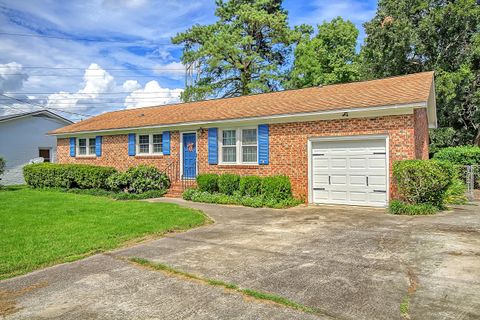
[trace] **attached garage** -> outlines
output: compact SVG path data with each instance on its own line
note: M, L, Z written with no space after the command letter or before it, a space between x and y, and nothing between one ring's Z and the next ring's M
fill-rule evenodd
M388 138L384 136L352 136L337 138L315 138L309 140L309 195L311 203L326 204L340 204L374 206L386 206L388 202Z

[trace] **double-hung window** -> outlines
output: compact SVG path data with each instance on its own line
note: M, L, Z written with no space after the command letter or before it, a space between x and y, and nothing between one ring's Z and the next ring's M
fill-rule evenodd
M143 154L162 154L162 145L163 141L162 138L162 134L139 134L138 137L137 142L137 146L138 154L142 155Z
M257 132L257 128L238 128L236 129L224 129L220 135L221 153L221 163L228 164L254 164L258 163L258 151Z
M95 143L96 145L96 139L94 138L78 138L77 149L77 154L80 156L94 156L95 154L96 148Z

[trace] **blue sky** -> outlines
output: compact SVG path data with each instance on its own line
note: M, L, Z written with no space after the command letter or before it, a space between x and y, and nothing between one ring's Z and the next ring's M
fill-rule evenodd
M90 115L112 110L176 102L184 84L184 70L180 60L181 48L170 44L170 37L196 24L206 24L214 22L214 0L200 0L194 1L176 0L151 1L147 0L43 1L0 1L0 93L18 99L17 101L0 95L0 114L38 109L42 105L71 112ZM363 39L362 23L372 18L376 8L376 0L363 1L347 0L332 1L324 0L299 1L284 0L284 6L289 12L289 22L292 26L304 23L315 25L338 16L349 19L357 25L361 33L359 41ZM17 34L34 34L48 37L26 37ZM76 120L82 117L69 114ZM108 40L103 42L90 40Z

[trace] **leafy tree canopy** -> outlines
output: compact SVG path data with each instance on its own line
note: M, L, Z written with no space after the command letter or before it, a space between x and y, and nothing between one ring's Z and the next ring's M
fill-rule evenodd
M347 82L358 80L359 76L356 47L359 31L352 22L343 20L340 16L329 22L325 22L318 26L318 31L316 35L312 37L313 29L311 26L302 26L296 29L297 33L300 33L300 40L294 51L294 65L286 86L290 88L299 88L313 86Z
M184 44L182 62L186 64L198 62L200 75L195 85L187 87L182 96L183 101L198 100L213 97L229 97L278 90L285 73L282 67L291 53L292 47L293 33L287 22L287 13L282 7L282 0L216 0L216 9L215 14L219 20L212 25L196 25L172 38L173 44Z
M375 17L364 25L367 37L361 51L362 78L378 78L432 70L436 70L436 92L439 126L455 128L456 136L452 141L480 144L480 7L475 0L380 0Z

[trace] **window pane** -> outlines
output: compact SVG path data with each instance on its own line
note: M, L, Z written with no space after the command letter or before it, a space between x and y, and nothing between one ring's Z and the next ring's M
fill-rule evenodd
M89 141L89 154L95 154L95 145L96 139L94 138L90 138Z
M149 142L149 135L140 135L139 138L139 143L142 144L148 144Z
M255 146L245 146L243 147L242 148L242 162L256 162L257 160L257 147Z
M236 143L236 131L234 130L224 130L223 132L222 130L223 140L223 145L226 146L234 146Z
M257 130L255 129L243 129L242 132L242 144L245 145L256 145L257 143Z
M162 151L162 135L160 134L155 134L152 136L153 144L153 152L156 153L161 153Z
M83 139L78 139L79 147L79 155L86 155L87 153L86 143L87 143L85 138L81 138Z
M149 153L149 135L139 135L139 153Z
M222 161L225 162L236 162L236 147L223 147L222 150Z
M162 134L154 134L153 137L153 143L156 144L161 144L162 142Z

